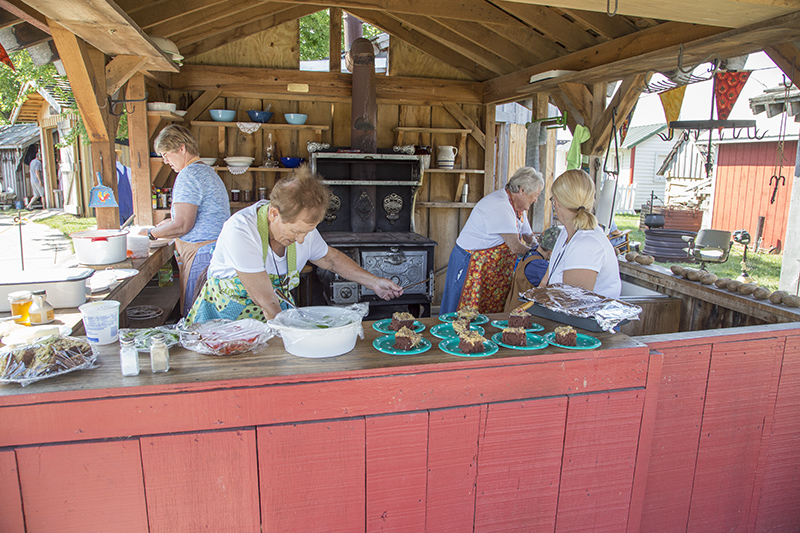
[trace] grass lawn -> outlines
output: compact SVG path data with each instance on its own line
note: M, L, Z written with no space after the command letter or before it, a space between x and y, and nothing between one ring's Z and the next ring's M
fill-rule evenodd
M752 247L749 247L747 255L747 265L750 269L749 274L756 283L774 291L778 289L782 260L782 255L772 255L764 253L753 253ZM727 262L719 264L708 264L706 269L721 278L728 278L735 279L741 272L741 265L744 247L738 244L734 244ZM630 229L629 239L641 243L640 250L644 249L645 233L639 229L639 215L616 215L615 220L620 230ZM668 268L674 263L654 262L657 264ZM686 266L693 266L698 269L700 264L684 263L679 263Z
M60 231L67 237L72 233L88 230L96 228L97 223L95 217L79 217L69 214L62 214L35 221L38 223L43 224Z

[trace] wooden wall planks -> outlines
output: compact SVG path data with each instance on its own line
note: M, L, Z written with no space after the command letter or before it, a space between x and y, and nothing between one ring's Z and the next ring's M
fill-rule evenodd
M0 531L10 533L24 533L25 529L24 518L22 510L22 502L16 458L15 454L13 450L8 450L4 451L0 451Z
M192 532L204 530L222 532L258 531L260 527L259 492L256 459L255 430L244 430L145 437L141 438L141 461L144 475L150 533Z
M16 451L25 510L26 533L50 533L57 530L61 533L96 531L121 532L148 530L139 441L131 440L19 448Z
M312 526L319 531L360 531L365 529L365 424L362 418L301 424L294 424L257 428L258 448L263 531L305 531Z
M425 521L427 466L428 412L418 412L391 416L368 417L366 421L366 531L394 530L399 531L425 531Z

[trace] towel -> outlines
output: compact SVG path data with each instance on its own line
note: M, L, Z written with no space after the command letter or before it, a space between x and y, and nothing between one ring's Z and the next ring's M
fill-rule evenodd
M591 135L589 129L581 125L577 125L573 134L573 138L571 142L569 150L567 154L567 170L580 168L581 164L581 145L589 139Z

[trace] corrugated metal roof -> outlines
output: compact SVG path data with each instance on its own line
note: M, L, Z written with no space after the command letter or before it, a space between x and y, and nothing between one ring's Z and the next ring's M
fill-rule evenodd
M638 126L630 128L621 147L623 149L630 149L653 136L654 135L667 129L667 124L650 124L652 125Z
M39 140L39 128L37 124L18 124L16 125L6 125L0 126L0 149L12 149L17 148L21 149L33 144Z

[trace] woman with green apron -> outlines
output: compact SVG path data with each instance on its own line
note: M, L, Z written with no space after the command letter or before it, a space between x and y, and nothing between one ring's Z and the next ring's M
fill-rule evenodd
M401 296L402 289L390 280L373 275L359 266L344 254L326 244L316 227L323 218L329 203L329 188L304 166L290 177L279 180L271 193L269 201L260 201L234 214L223 226L208 270L206 282L186 319L187 325L218 318L232 319L253 318L263 321L273 317L283 309L295 307L290 291L299 284L299 272L308 262L372 289L379 297L387 300Z

